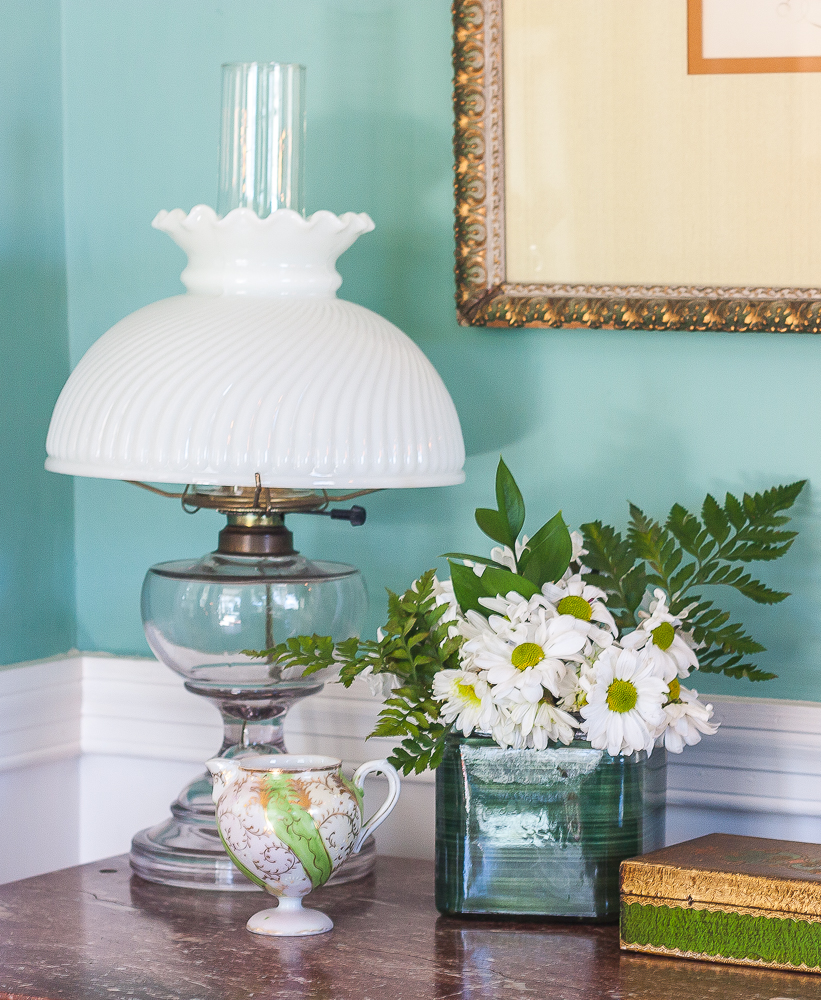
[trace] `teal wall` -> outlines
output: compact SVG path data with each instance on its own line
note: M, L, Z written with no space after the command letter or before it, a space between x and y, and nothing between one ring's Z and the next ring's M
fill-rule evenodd
M457 488L383 493L368 499L368 524L358 529L320 519L293 518L300 548L310 555L353 561L363 568L372 596L371 631L384 611L384 587L401 588L446 550L474 550L483 544L471 512L491 499L493 471L501 451L521 483L537 525L560 506L572 525L597 516L624 524L627 498L660 515L675 501L698 504L706 491L754 490L801 477L820 482L821 340L791 336L624 332L467 330L457 327L453 306L450 19L448 0L141 0L137 3L64 0L65 104L65 175L70 344L72 364L112 323L143 304L181 291L182 252L149 225L157 209L215 202L220 63L258 59L302 62L308 66L308 209L367 211L378 225L341 259L342 295L379 311L403 328L422 346L442 374L461 414L468 453L466 484ZM139 589L147 565L213 549L220 519L215 514L184 515L176 505L116 482L76 481L77 618L79 648L146 653L139 620ZM765 579L796 594L780 608L744 608L750 629L771 648L761 662L782 675L768 686L703 678L702 690L819 700L820 526L812 488L802 498L796 519L802 535L787 560L764 568Z
M0 30L0 387L0 509L3 523L0 535L0 665L53 655L74 646L73 492L71 480L44 472L45 437L51 410L69 370L62 193L61 60L59 0L3 0Z

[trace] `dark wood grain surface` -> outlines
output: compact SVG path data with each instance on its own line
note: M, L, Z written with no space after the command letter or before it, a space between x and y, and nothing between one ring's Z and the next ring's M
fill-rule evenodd
M589 1000L821 1000L821 977L619 953L616 927L444 919L435 913L432 863L380 857L375 875L352 885L317 891L310 900L333 917L336 927L330 934L300 939L265 939L247 933L244 921L269 901L262 893L209 893L155 886L132 877L125 856L17 882L0 887L0 989L8 995L76 1000L285 1000L429 1000L495 998Z

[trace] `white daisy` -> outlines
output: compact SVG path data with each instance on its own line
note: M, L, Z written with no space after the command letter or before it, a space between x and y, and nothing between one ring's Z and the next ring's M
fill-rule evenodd
M507 598L487 599L487 602L500 610L503 614L492 614L487 618L474 610L470 610L455 622L455 631L467 640L460 650L460 658L463 665L471 670L475 665L475 653L482 650L491 636L498 636L503 643L515 645L527 641L531 630L526 622L531 614L528 602L519 595L510 593Z
M475 672L464 670L441 670L433 677L433 699L444 702L440 710L441 719L447 723L455 722L455 727L461 730L466 737L477 728L484 731L490 731L495 723L498 710L494 704L491 695L490 687L485 679Z
M514 573L518 573L517 562L523 552L528 540L528 536L523 534L521 542L515 541L515 557L509 546L496 546L491 549L490 558L497 563ZM482 576L487 567L485 563L478 563L468 559L462 559L463 564L471 568L477 576Z
M460 635L468 640L473 640L488 630L488 619L474 610L469 610L465 615L459 615L449 633ZM462 662L466 664L472 660L472 656L466 652L464 647L459 651Z
M515 573L518 559L520 558L529 540L529 536L523 535L521 541L515 541L515 558L512 550L507 546L499 546L491 548L490 558Z
M441 581L434 575L432 582L432 592L435 598L435 604L437 607L443 604L448 605L452 617L456 618L460 613L459 605L455 595L453 584L451 578Z
M502 747L510 747L516 749L521 749L525 747L525 738L522 734L521 730L510 713L509 708L502 706L490 730L490 734L496 743Z
M663 705L668 693L667 683L654 672L653 663L639 652L611 647L602 652L593 666L595 678L580 713L584 719L581 728L595 749L605 749L613 756L632 753L643 749L651 752L657 730L664 721Z
M561 708L570 712L578 713L587 701L587 696L595 681L595 671L592 663L585 658L580 664L574 664L574 669L567 671L559 684L558 704Z
M549 606L541 594L535 595L528 599L514 591L510 591L505 596L499 595L493 598L487 597L479 597L479 603L493 613L487 618L496 632L528 622L540 608L545 609Z
M672 753L681 753L685 745L691 746L700 742L703 734L711 735L716 732L719 724L710 722L713 715L713 706L699 701L696 691L682 688L677 678L672 678L669 687L669 701L664 706L664 719L656 734L657 738L663 735L664 746Z
M670 614L665 592L658 587L654 592L654 598L651 602L649 612L639 611L640 624L634 631L622 637L621 642L623 647L635 650L644 649L649 657L653 660L664 679L669 681L676 677L687 677L692 669L698 669L698 660L694 651L688 641L689 637L680 631L684 614L677 617Z
M556 610L559 615L566 615L575 619L577 628L589 636L601 646L607 645L613 638L618 636L618 630L612 615L605 606L607 596L603 590L586 583L579 573L555 583L545 583L541 588L546 599ZM603 629L597 627L595 623L603 625Z
M486 671L488 682L494 686L494 697L498 700L517 692L516 700L539 702L545 688L554 695L558 695L558 685L566 669L565 658L576 658L585 644L585 637L562 618L547 618L545 609L538 609L533 620L496 632L489 621L487 630L475 639L467 642L464 648L472 656L477 667Z
M572 742L579 723L573 716L551 704L548 699L543 698L538 702L524 702L510 706L508 710L510 718L515 723L524 739L524 746L535 749L545 749L550 741L559 742L566 745Z
M520 596L510 594L513 600L509 601L503 598L493 599L493 604L508 614L492 614L487 617L471 609L456 622L458 633L468 640L462 648L461 653L464 662L472 658L474 652L482 648L482 640L491 635L499 636L503 641L515 644L527 640L529 633L527 620L530 616L528 605ZM492 599L487 599L490 604Z
M581 558L589 552L583 547L583 538L580 532L576 531L570 533L572 549L571 560L569 565L562 578L562 581L568 581L572 576L581 575L591 572L589 568L583 564Z

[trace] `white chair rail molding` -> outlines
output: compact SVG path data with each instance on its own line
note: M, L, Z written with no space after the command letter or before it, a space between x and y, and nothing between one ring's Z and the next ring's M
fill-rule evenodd
M128 851L133 830L163 818L180 785L203 770L203 762L219 748L222 726L215 708L183 689L183 680L155 660L74 652L61 657L8 667L0 671L0 824L5 848L0 856L0 883ZM722 723L714 737L668 759L667 840L668 844L716 831L821 843L821 703L723 696L711 696L716 718ZM349 773L364 761L389 754L391 741L366 738L374 725L380 704L361 681L348 690L335 683L291 709L286 722L286 741L291 752L341 755ZM433 858L434 776L428 772L405 778L396 814L376 833L379 852L408 857ZM368 792L375 805L383 797L378 778Z

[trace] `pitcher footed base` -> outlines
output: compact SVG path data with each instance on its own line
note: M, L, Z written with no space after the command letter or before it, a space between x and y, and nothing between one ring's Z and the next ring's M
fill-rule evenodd
M247 921L246 928L253 933L272 936L306 936L324 933L333 929L333 922L328 916L317 910L303 908L301 898L287 897L280 897L276 907L263 910L255 914Z

